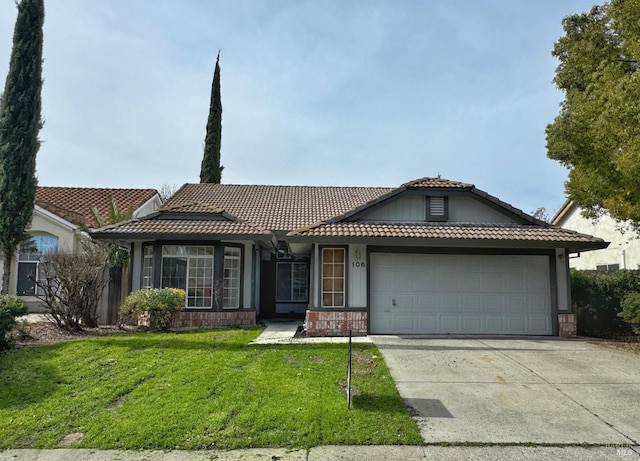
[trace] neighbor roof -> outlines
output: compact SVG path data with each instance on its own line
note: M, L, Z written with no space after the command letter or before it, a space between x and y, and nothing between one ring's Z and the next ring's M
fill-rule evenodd
M76 225L84 225L88 227L95 227L96 223L91 210L95 208L103 218L108 219L111 199L113 199L119 210L124 211L131 209L136 210L159 193L154 189L132 189L96 188L46 187L36 187L35 204L44 209Z

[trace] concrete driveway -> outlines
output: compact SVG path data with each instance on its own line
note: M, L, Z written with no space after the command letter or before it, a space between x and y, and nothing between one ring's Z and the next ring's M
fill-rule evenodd
M640 356L599 346L585 340L551 338L425 337L370 336L383 355L401 395L414 410L424 441L428 443L459 442L561 444L617 444L627 446L640 446Z

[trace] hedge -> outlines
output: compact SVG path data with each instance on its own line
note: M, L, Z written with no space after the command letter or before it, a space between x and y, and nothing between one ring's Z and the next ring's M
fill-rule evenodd
M612 334L627 334L632 332L631 325L624 320L621 315L623 299L629 294L640 292L640 271L634 270L625 270L608 272L602 271L590 271L572 270L570 276L573 311L577 314L577 321L578 335L597 336Z

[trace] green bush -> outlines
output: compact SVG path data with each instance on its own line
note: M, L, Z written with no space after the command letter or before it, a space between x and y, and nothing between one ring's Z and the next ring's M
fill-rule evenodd
M628 293L623 299L621 303L622 310L619 315L632 326L635 333L640 334L640 292L634 292L632 293Z
M168 329L171 320L174 313L178 312L184 308L185 300L185 291L180 289L170 288L163 288L161 289L143 289L129 294L122 305L119 310L120 321L127 324L133 325L137 325L141 315L148 314L150 325L158 328L164 330Z
M23 300L15 296L0 295L0 350L4 350L13 347L13 339L8 334L16 325L16 317L22 316L28 314L28 306Z
M629 324L619 315L622 310L621 303L628 293L640 292L640 271L632 270L624 270L612 272L596 271L587 271L571 270L571 292L573 308L577 315L578 327L578 333L584 335L605 335L613 333L630 333L631 329Z

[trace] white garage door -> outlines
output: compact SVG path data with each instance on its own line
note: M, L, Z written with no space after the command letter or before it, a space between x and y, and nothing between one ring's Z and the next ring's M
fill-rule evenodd
M547 335L552 334L550 296L549 257L540 255L516 255L512 256L372 253L370 257L371 268L370 275L370 331L375 334L421 334L442 333Z

